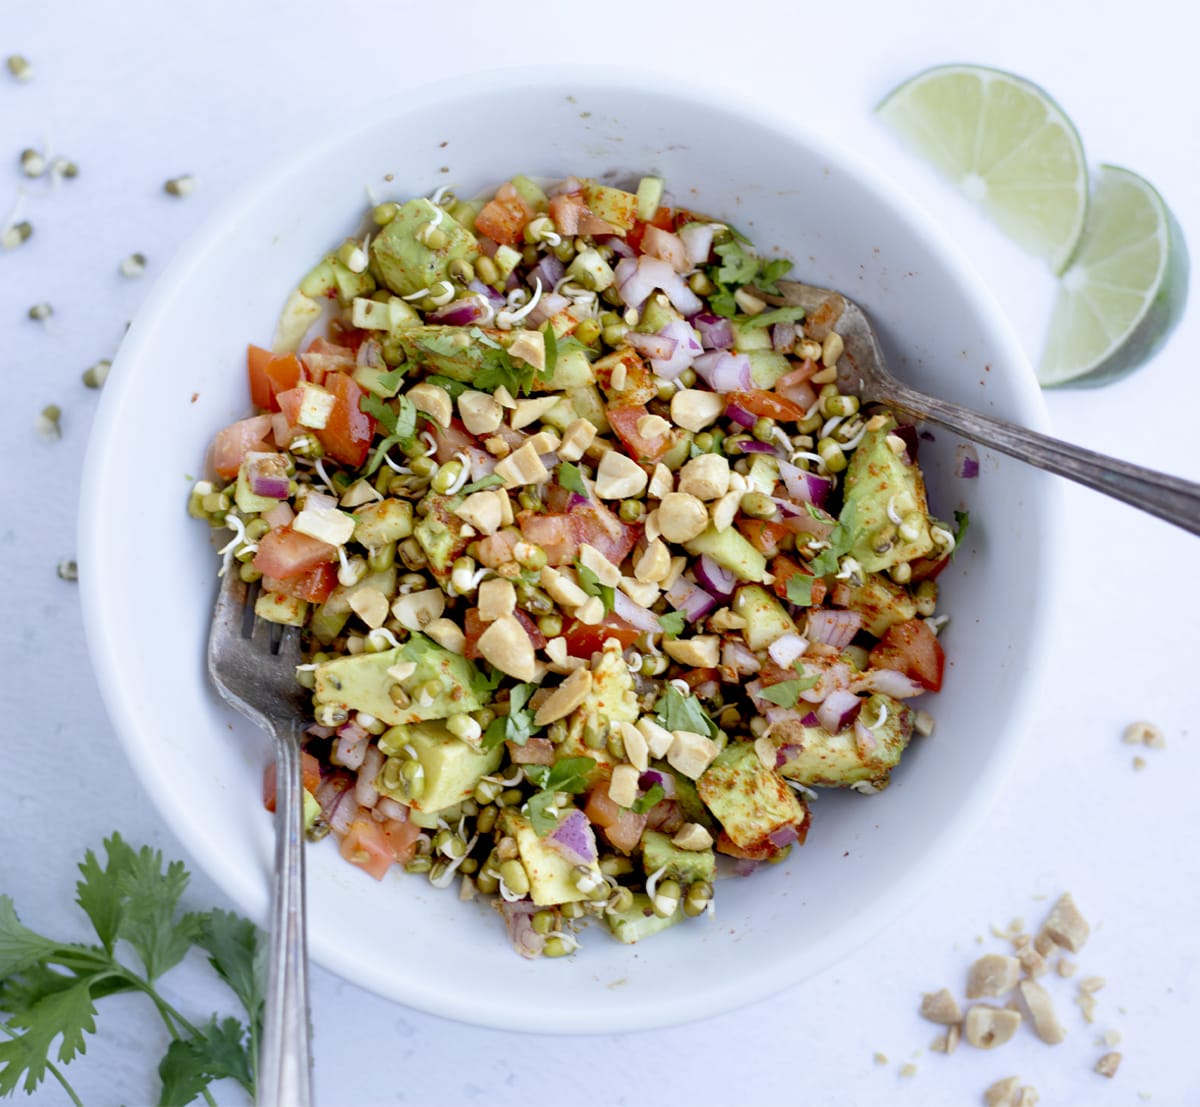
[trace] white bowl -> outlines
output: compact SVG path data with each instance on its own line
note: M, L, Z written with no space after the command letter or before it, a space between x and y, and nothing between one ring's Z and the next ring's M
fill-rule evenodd
M483 76L415 92L299 153L232 199L171 264L129 330L104 393L85 471L80 543L84 608L92 659L115 727L143 784L195 861L252 917L266 919L273 831L260 797L269 741L219 702L205 678L204 652L217 566L204 526L186 516L185 498L215 430L249 411L243 364L247 342L268 343L286 294L318 256L358 226L369 189L378 198L409 198L448 184L469 195L519 172L545 176L659 173L680 204L732 220L765 253L778 250L795 259L797 277L849 293L874 319L895 372L916 386L1037 428L1045 425L1044 405L1021 351L993 299L935 223L874 170L794 122L778 123L702 92L626 73L577 71ZM848 953L886 923L983 809L1014 749L1041 659L1043 594L1054 533L1051 488L1035 471L983 451L979 480L955 479L953 437L940 431L920 448L934 509L944 518L960 507L972 512L968 541L942 579L948 663L944 692L922 703L937 719L935 735L914 741L887 792L873 797L826 793L818 802L810 840L785 863L719 885L716 918L691 921L631 948L590 926L574 958L529 962L512 953L495 913L394 870L380 885L341 860L332 840L308 849L310 950L316 961L362 986L428 1012L495 1027L544 1032L617 1032L683 1021L727 1010L799 981Z

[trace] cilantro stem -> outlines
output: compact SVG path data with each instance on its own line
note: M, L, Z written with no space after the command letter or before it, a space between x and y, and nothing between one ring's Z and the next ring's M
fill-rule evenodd
M62 1072L54 1063L47 1059L45 1063L45 1069L57 1080L76 1107L84 1107L83 1102L77 1094ZM21 1036L11 1030L7 1024L0 1022L0 1029L12 1039L17 1040Z

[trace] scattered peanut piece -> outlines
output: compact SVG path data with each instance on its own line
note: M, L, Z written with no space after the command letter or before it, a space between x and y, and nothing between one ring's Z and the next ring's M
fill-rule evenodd
M1033 1086L1023 1086L1019 1089L1014 1103L1014 1107L1035 1107L1039 1100L1038 1094Z
M886 1055L881 1052L876 1051L873 1056L874 1064L882 1066L888 1064L888 1059Z
M1022 1021L1022 1016L1018 1011L979 1004L968 1009L965 1021L965 1037L970 1044L981 1049L991 1049L1004 1044L1012 1038Z
M1014 1107L1019 1078L1015 1075L996 1081L984 1091L984 1103L989 1107Z
M1096 1062L1095 1071L1099 1074L1111 1079L1116 1073L1123 1058L1122 1053L1113 1051L1105 1054Z
M1070 978L1077 972L1077 966L1065 957L1060 957L1056 969L1059 976L1063 978Z
M899 1075L903 1078L911 1078L916 1074L917 1070L916 1065L910 1062L903 1065L899 1071Z
M1061 1043L1066 1035L1066 1031L1058 1021L1050 995L1040 984L1032 980L1023 980L1017 988L1032 1022L1035 1032L1042 1041L1052 1045Z
M1089 925L1080 912L1069 892L1063 894L1056 902L1042 926L1042 933L1046 934L1058 945L1074 953L1078 953L1086 942L1090 933Z
M1160 728L1148 721L1139 721L1129 724L1123 734L1123 741L1127 744L1139 744L1154 748L1164 748L1166 744L1164 735Z
M991 997L999 997L1011 992L1016 985L1020 975L1021 963L1017 958L999 954L986 954L971 965L968 975L966 996L969 1000L986 996Z
M943 1025L954 1025L962 1022L962 1013L955 998L948 989L943 988L936 992L924 994L920 1007L921 1016L932 1022Z

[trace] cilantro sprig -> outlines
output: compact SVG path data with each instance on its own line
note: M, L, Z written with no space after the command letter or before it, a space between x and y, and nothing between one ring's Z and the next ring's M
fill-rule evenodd
M657 615L657 619L666 637L671 638L678 637L684 631L686 618L683 611L675 611Z
M530 821L536 834L541 837L553 831L558 823L558 813L554 808L556 793L578 794L586 789L589 776L597 763L591 756L558 759L552 766L538 765L525 765L525 776L540 789L529 799L527 807Z
M104 841L104 863L90 850L79 867L76 902L89 918L97 943L60 942L23 926L9 897L0 894L0 1031L0 1097L21 1088L31 1095L48 1074L56 1079L75 1103L81 1102L55 1061L65 1065L86 1051L86 1035L96 1033L97 1002L110 994L140 992L151 998L173 1039L159 1064L160 1104L184 1104L201 1095L211 1104L210 1083L233 1078L253 1098L264 1002L262 933L248 920L227 911L181 912L180 903L190 877L180 861L164 865L162 854L145 846L136 850L115 833ZM157 980L182 960L194 946L207 952L209 965L234 993L247 1019L214 1015L198 1026L173 1006L157 989Z
M779 682L761 690L759 694L760 698L764 699L781 707L789 709L795 707L801 693L814 687L820 681L820 674L809 676L804 676Z
M762 291L773 294L778 292L777 281L788 273L792 267L792 262L785 259L762 260L745 246L739 237L716 246L714 250L722 262L709 268L709 275L718 289L709 299L711 309L717 314L731 318L737 314L739 308L733 295L737 288L752 284Z
M602 584L596 573L581 562L577 562L576 567L580 586L587 595L601 598L605 613L606 614L612 611L615 601L615 587Z
M719 730L694 695L683 695L672 685L668 684L654 706L655 713L660 723L668 730L683 730L715 738Z
M509 696L509 712L507 716L499 716L492 721L484 733L481 744L484 750L490 750L506 741L510 741L522 747L538 728L534 722L534 712L525 707L537 686L529 683L522 683L513 687Z

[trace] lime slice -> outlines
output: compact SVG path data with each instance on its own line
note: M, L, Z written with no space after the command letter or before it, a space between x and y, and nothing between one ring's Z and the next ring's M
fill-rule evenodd
M1105 382L1147 360L1161 345L1182 314L1188 283L1188 257L1181 229L1157 191L1141 177L1120 167L1100 166L1085 228L1073 262L1062 278L1038 372L1039 382L1048 386L1074 381L1090 384Z
M953 65L926 70L896 88L876 109L880 117L900 138L961 188L1011 239L1028 252L1047 261L1057 274L1069 262L1083 228L1088 204L1088 174L1082 145L1072 122L1041 88L1010 73L979 66Z

